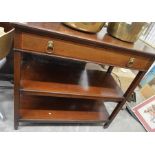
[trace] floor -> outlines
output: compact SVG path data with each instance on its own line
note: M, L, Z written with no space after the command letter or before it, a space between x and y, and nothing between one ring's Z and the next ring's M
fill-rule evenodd
M33 124L33 126L29 124L26 125L22 124L17 131L13 129L13 89L0 89L0 108L4 111L6 116L6 120L5 121L1 121L0 119L0 132L44 132L78 132L76 131L81 132L145 132L145 131L141 124L134 119L126 110L121 110L120 112L112 123L109 127L108 129L103 129L103 127L101 126L87 126L73 125L75 126L69 125L50 125L48 124L44 126L38 124L34 126ZM106 103L107 108L110 113L114 107L117 104L113 103ZM2 83L2 81L0 81L1 85ZM7 82L6 85L9 85ZM3 84L5 85L4 81Z

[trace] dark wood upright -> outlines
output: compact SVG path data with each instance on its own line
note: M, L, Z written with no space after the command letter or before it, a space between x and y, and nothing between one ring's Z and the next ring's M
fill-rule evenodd
M110 36L106 33L106 28L103 28L98 34L88 34L76 31L69 28L60 23L39 23L12 23L16 30L14 44L14 77L15 81L14 118L15 129L18 129L19 122L64 123L101 123L105 122L104 127L108 127L109 125L116 116L129 97L154 61L155 57L155 50L139 40L134 44L127 43L114 38ZM137 75L125 93L121 89L117 84L111 74L114 67L118 67L127 68L139 71ZM103 65L109 65L107 72L96 70L89 70L84 67L87 62L91 62ZM109 116L104 104L107 101L112 101L117 102L117 106ZM54 63L53 59L59 59L59 63ZM43 60L35 59L37 57L42 57ZM74 62L80 63L74 67ZM67 61L64 63L60 63L63 61ZM66 64L71 61L72 63Z

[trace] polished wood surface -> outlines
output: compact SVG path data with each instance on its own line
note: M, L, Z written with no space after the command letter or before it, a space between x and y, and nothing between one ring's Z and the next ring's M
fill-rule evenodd
M35 33L37 34L50 36L64 40L68 40L74 42L78 42L82 44L86 44L95 46L99 47L114 48L117 52L117 50L121 51L122 50L126 50L126 52L130 52L134 51L134 53L135 53L147 56L155 56L155 49L147 45L141 41L139 40L134 44L124 42L117 39L107 34L106 28L102 27L104 28L96 34L89 34L73 30L65 26L61 23L51 22L52 23L46 22L29 22L27 23L12 23L13 26L23 32Z
M58 98L52 97L54 98L49 97L27 96L21 96L20 118L20 121L40 121L44 120L45 122L49 121L50 122L76 122L84 123L85 122L89 123L90 122L101 122L106 121L109 115L105 108L104 104L101 103L103 102L92 100L72 99L62 98Z
M155 57L155 50L139 40L134 44L123 42L108 35L105 28L96 34L88 34L76 31L64 26L60 23L11 23L16 29L16 33L14 43L14 54L16 62L14 63L15 71L15 123L15 129L17 129L19 121L36 122L63 122L61 123L70 122L78 122L86 120L90 122L106 121L105 128L111 123L136 87L151 65L154 61ZM115 67L121 67L139 70L139 73L125 93L124 95L121 90L114 80L111 75L112 69ZM84 65L88 62L97 63L103 65L105 64L110 66L107 72L95 70L86 70ZM100 101L116 101L117 105L108 118L108 116L104 106ZM49 61L49 60L54 58L68 61L79 62L81 63L75 67L71 64L67 65L55 64L53 60ZM74 111L70 111L71 104L75 105L76 102L79 106L75 106ZM29 56L26 58L27 53L34 55L35 59L31 60ZM43 61L39 62L37 59L38 56L43 57ZM88 110L80 112L82 109L86 109L82 106L89 106ZM52 118L47 114L49 113L54 114ZM96 106L98 112L94 112ZM54 100L57 96L58 102ZM48 62L44 61L48 58ZM62 98L63 102L59 102Z
M19 124L19 112L20 106L19 108L20 102L20 85L21 75L21 71L22 55L23 57L22 53L14 50L14 129L16 129L17 131ZM16 47L18 45L19 48L21 48L21 36L18 32L17 30L14 36L14 47Z
M67 58L71 58L80 60L84 60L99 63L103 63L109 65L116 65L120 67L137 69L140 70L147 70L150 66L150 62L152 62L152 58L135 54L136 53L128 53L124 50L117 51L109 48L103 47L104 48L90 47L86 45L76 44L72 43L74 42L69 42L65 40L56 39L51 37L47 37L28 33L23 33L22 36L22 49L30 51L38 52L47 54L51 55L62 56ZM48 48L48 44L49 40L53 42L53 50L49 52ZM134 58L134 62L132 66L128 66L128 61L129 63L130 58Z
M121 101L123 98L123 93L111 75L101 71L93 70L83 70L75 69L69 66L56 65L52 63L42 63L36 60L35 62L33 61L28 61L23 65L21 75L21 90L23 93L30 94L32 93L36 95L61 96L83 98L102 99L106 100L110 98L112 102L113 101Z

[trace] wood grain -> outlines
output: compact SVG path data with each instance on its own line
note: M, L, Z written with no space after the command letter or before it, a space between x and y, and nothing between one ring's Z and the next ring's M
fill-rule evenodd
M39 52L48 54L48 50L47 46L49 41L52 41L54 46L52 53L50 55L62 56L67 58L71 58L75 59L82 60L90 61L98 63L103 63L107 65L111 65L115 66L116 65L120 67L129 68L141 70L147 70L150 66L150 61L152 61L152 57L148 58L144 56L137 55L134 53L128 54L125 50L123 51L118 51L108 48L105 47L101 48L93 47L89 47L85 45L77 44L63 40L37 35L35 35L27 33L23 33L22 36L22 49L30 51ZM128 67L128 63L130 59L130 58L134 58L135 60L132 66Z
M27 61L27 63L23 65L22 69L21 80L21 89L22 93L38 95L53 96L62 96L76 98L74 97L81 98L86 98L99 99L115 101L119 101L123 100L123 93L111 75L101 71L93 70L81 70L72 68L69 66L64 67L61 65L56 65L53 63L42 63L35 61Z
M73 42L82 44L90 46L100 47L102 48L103 47L115 49L116 51L120 51L125 50L130 53L133 52L137 54L147 56L145 57L150 57L155 56L155 49L151 47L139 40L134 44L129 43L121 41L107 34L107 32L106 28L104 28L96 34L89 34L73 30L65 26L61 23L53 22L28 22L26 23L11 23L12 25L13 26L19 30L22 30L22 32L28 32L32 34L36 34L53 37L56 38L63 40L67 40Z
M71 99L62 98L58 98L29 96L21 96L20 116L20 121L40 121L44 120L46 123L46 121L57 122L65 122L69 123L80 122L101 122L106 121L109 115L108 114L103 103L98 101L92 100Z
M69 28L60 23L35 23L11 23L16 29L14 44L14 56L15 60L14 64L15 70L15 104L14 102L15 110L15 122L14 120L15 129L17 129L19 121L36 122L63 122L95 122L106 121L105 127L109 126L138 84L155 59L155 50L139 40L134 44L124 42L107 35L105 27L98 34L88 34L76 31ZM139 73L124 95L110 74L114 66L128 68L129 60L134 60L133 64L130 63L130 69L135 69L139 70ZM45 56L44 60L52 58L58 58L80 62L82 67L75 67L71 65L67 65L55 64L51 62L44 62L40 63L37 59L31 61L28 59L23 60L22 57L25 57L25 53L30 53L35 55ZM86 61L101 64L107 64L111 66L106 73L98 70L84 70ZM115 101L118 103L112 114L108 115L104 105L100 103L102 100L107 101ZM54 46L51 55L47 49L47 45L48 41L53 41ZM21 63L23 67L19 67Z

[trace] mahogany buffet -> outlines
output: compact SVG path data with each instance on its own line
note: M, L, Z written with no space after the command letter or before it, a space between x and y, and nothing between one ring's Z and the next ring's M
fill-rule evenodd
M15 26L14 51L14 120L14 128L17 130L20 122L38 123L91 123L100 124L107 128L119 112L154 61L155 57L155 50L139 40L134 44L127 43L114 38L108 35L105 28L96 34L89 34L73 30L60 23L36 23L11 23L14 28ZM138 71L137 75L124 94L121 89L117 84L111 74L114 67L128 68ZM85 68L85 64L89 62L95 63L101 65L107 65L110 67L106 72L97 70L90 70ZM116 102L117 105L111 114L108 113L103 103L109 101ZM60 63L55 63L55 59L60 61ZM61 65L61 60L65 62ZM39 60L40 56L43 59Z

